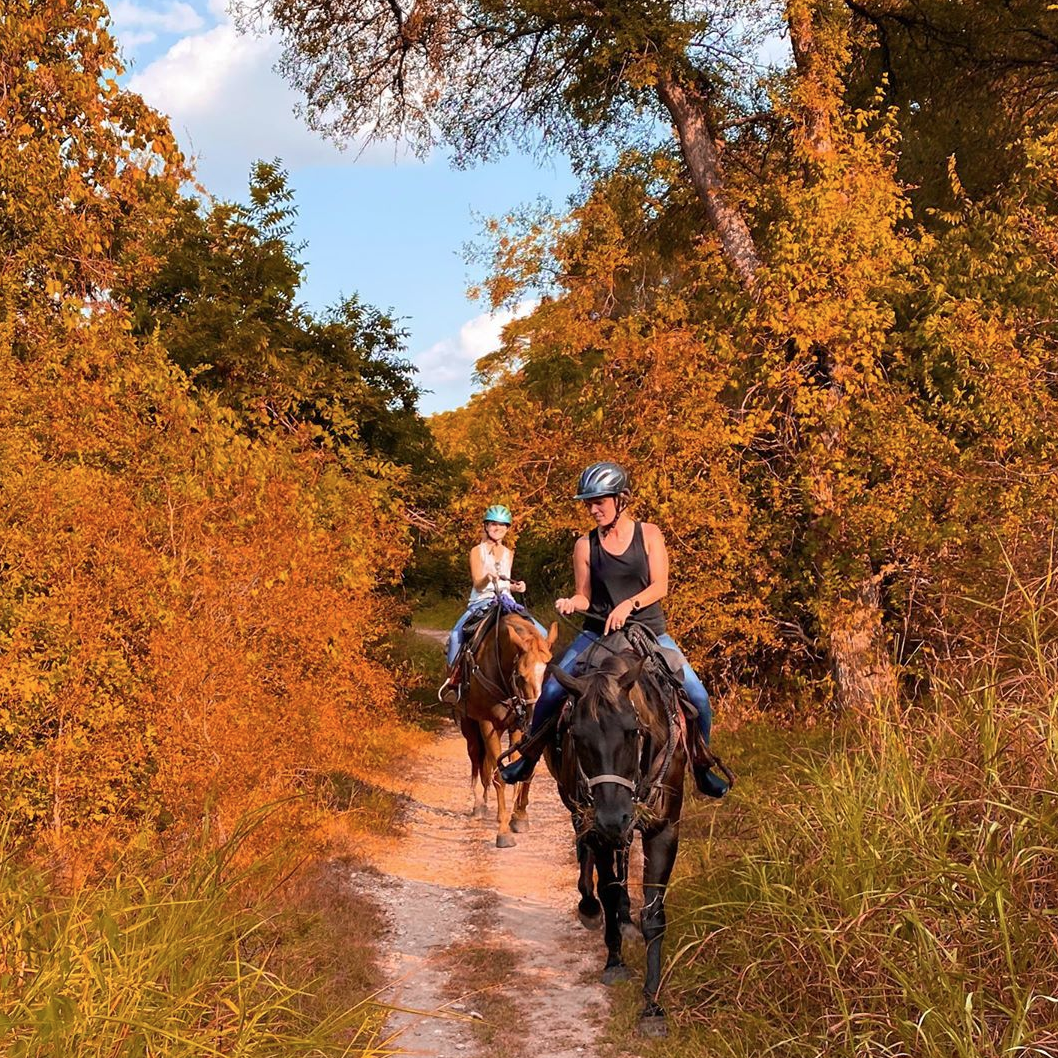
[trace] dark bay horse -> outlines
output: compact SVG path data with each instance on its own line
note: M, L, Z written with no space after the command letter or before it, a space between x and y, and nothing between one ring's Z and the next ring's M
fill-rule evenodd
M499 606L483 619L489 623L463 663L471 667L460 716L460 728L466 740L472 770L471 783L474 794L473 816L485 819L488 788L493 785L496 793L498 831L495 844L502 849L517 844L513 834L528 829L529 782L518 783L513 792L513 811L507 810L506 787L497 774L497 762L502 750L502 738L506 733L510 745L516 745L529 725L533 707L540 693L558 630L557 623L553 623L545 640L530 619Z
M664 897L677 852L688 750L686 723L671 687L651 677L639 655L628 650L618 653L596 652L597 665L582 676L569 676L552 665L551 671L571 696L563 736L546 750L547 761L577 832L580 902L577 910L583 924L594 929L604 917L607 959L601 980L608 984L631 977L622 957L622 941L636 932L631 920L627 881L628 852L636 829L642 834L644 903L639 920L646 945L645 1004L640 1020L640 1032L657 1037L667 1033L664 1011L659 1004L662 948L666 925ZM601 907L595 888L596 873Z

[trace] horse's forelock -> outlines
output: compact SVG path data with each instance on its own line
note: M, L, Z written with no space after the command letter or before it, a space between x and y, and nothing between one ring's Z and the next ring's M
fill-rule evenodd
M509 620L508 628L512 631L517 633L518 637L529 644L530 650L534 653L551 655L550 649L547 645L545 638L541 636L535 625L530 621L518 615L509 615L507 619Z
M579 697L585 708L588 716L593 720L598 720L600 716L600 705L605 706L609 712L617 713L621 711L622 700L625 696L621 692L615 675L611 672L595 670L589 673L584 677L588 682L587 690Z

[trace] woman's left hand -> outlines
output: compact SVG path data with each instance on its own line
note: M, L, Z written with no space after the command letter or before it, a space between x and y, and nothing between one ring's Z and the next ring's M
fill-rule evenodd
M632 600L627 600L615 606L608 616L604 628L604 634L621 629L626 622L629 616L633 611L633 604Z

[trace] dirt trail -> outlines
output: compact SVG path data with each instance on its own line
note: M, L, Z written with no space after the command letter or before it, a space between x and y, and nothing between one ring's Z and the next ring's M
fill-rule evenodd
M373 870L358 871L351 880L357 889L376 899L389 923L382 943L386 972L392 983L383 998L392 1004L421 1011L447 1010L452 1016L440 1018L397 1013L390 1020L402 1051L431 1058L495 1054L518 1056L523 1050L537 1058L598 1058L597 1038L609 1012L608 991L597 981L605 957L600 933L584 930L575 918L576 872L570 821L544 768L533 786L530 807L531 831L518 835L516 848L495 848L495 818L472 820L468 762L463 739L453 726L423 752L393 789L411 799L405 834L373 841L365 852ZM467 988L467 965L475 965L473 988ZM485 1009L488 1024L477 1023L479 1006ZM494 1030L494 1043L485 1047L482 1037ZM504 973L514 963L516 973Z

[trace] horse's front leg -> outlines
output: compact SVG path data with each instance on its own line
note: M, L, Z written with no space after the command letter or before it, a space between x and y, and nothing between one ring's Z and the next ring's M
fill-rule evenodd
M631 847L630 843L615 852L615 874L618 885L617 890L619 894L618 913L619 926L625 941L637 941L642 938L640 932L632 922L631 913L631 905L627 886L629 857Z
M487 773L490 777L496 794L498 831L495 845L501 849L516 846L516 840L510 829L510 814L507 806L506 787L498 773L498 760L502 750L501 733L495 723L485 723L483 727Z
M627 901L626 889L615 869L615 851L612 847L597 842L594 849L596 870L598 875L599 891L605 915L605 928L604 937L608 954L601 980L608 985L631 978L631 972L625 964L622 955L622 932L620 918L622 894Z
M581 896L578 906L578 918L584 927L590 929L598 929L602 923L602 908L595 894L595 861L593 852L588 841L578 833L576 840L576 849L579 868L578 888ZM577 832L577 820L574 818L574 828Z
M666 926L665 893L678 850L678 837L673 827L667 824L663 829L643 841L644 860L643 893L644 904L641 913L642 932L646 945L646 971L644 983L645 1005L640 1017L640 1033L650 1036L663 1036L667 1034L665 1012L658 1002L660 988L662 948Z
M521 833L529 830L530 826L527 814L529 796L530 780L516 784L514 798L514 806L511 818L511 829L516 833ZM510 736L510 743L512 747L517 746L524 736L520 730L513 730Z

